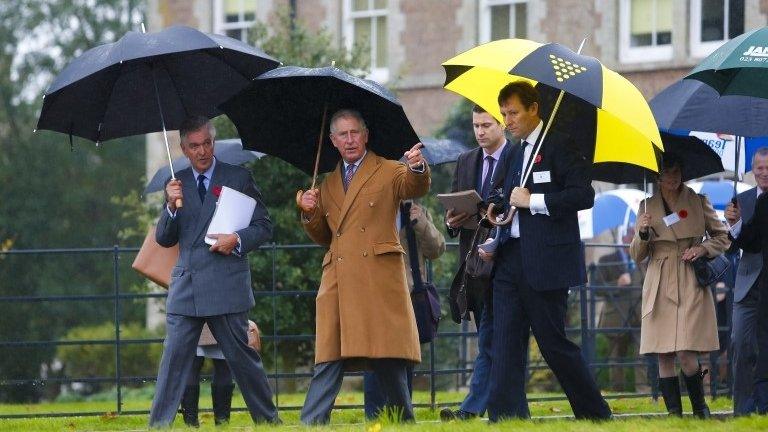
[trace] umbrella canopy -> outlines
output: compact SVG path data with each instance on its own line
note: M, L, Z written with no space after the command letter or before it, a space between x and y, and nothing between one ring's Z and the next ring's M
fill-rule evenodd
M178 128L185 117L192 114L213 117L220 114L217 105L243 88L256 76L277 66L278 62L261 51L239 41L223 36L203 33L189 27L175 26L156 33L129 32L116 42L99 46L87 51L67 65L46 92L37 128L51 130L81 137L97 142L127 136Z
M768 116L768 99L748 96L721 96L715 89L700 81L693 79L683 79L672 84L650 100L649 104L658 124L659 128L666 130L677 130L711 132L756 137L768 135L768 124L765 120Z
M510 82L523 79L535 84L542 84L567 93L582 101L589 109L586 115L595 119L595 137L582 152L593 160L593 164L631 164L654 172L658 171L657 150L664 149L657 126L645 99L631 83L620 75L608 69L594 58L578 54L559 44L543 44L521 39L509 39L491 42L469 50L443 63L446 74L445 88L466 97L479 105L503 123L497 101L499 90Z
M433 166L455 162L461 153L471 150L472 148L457 140L444 138L442 139L428 137L420 139L424 146L422 152L428 163Z
M699 63L686 77L704 82L713 88L721 95L738 95L768 98L768 88L765 84L768 79L768 62L764 62L768 55L768 27L763 27L743 34L725 43Z
M640 205L641 201L648 196L645 192L634 189L619 189L598 193L595 197L594 207L579 211L578 216L581 238L586 239L594 237L609 229L620 227L626 227L634 224L636 219L636 212Z
M227 139L225 140L216 140L215 144L214 153L217 160L235 165L242 165L260 158L265 154L242 149L242 144L240 139ZM145 188L143 194L147 194L155 192L162 191L166 182L171 176L170 170L168 166L164 166L156 171L152 178ZM173 160L173 167L178 170L184 169L190 166L189 159L185 157L181 157Z
M712 148L700 139L696 137L687 135L676 135L662 132L661 136L665 147L665 154L673 154L679 157L683 161L682 174L682 180L686 181L712 174L724 171L721 158Z
M702 181L698 182L691 182L687 184L697 193L706 195L715 209L724 210L728 203L730 202L734 195L733 184L731 181ZM736 186L737 193L741 193L753 187L743 182L738 182Z
M340 109L353 109L359 111L366 122L369 132L368 148L385 158L397 160L419 140L399 102L393 94L378 83L352 76L335 67L307 68L289 66L276 69L261 75L246 88L220 106L235 124L246 148L278 157L312 176L319 135L324 139L320 149L319 172L332 171L340 159L339 153L332 145L329 134L329 124L331 116Z

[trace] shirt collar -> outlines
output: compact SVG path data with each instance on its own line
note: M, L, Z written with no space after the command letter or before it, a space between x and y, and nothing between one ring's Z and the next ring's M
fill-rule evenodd
M355 165L355 172L358 169L360 164L364 158L367 154L367 150L366 150L361 158L359 159L355 162L350 165ZM345 161L342 159L344 166L344 170L346 173L347 168L350 164Z
M536 127L524 140L525 141L532 145L536 143L543 128L543 121L540 120L537 126Z
M192 172L193 170L195 180L199 182L198 178L200 174L201 174L205 175L207 180L211 180L212 178L213 172L217 162L216 158L214 155L212 165L205 171L206 172L200 173L192 167Z
M495 151L491 154L486 153L484 148L483 151L483 158L484 160L487 156L491 156L495 161L498 161L504 149L508 142L509 141L505 139L504 143Z
M756 192L758 198L764 191L758 186L756 186Z

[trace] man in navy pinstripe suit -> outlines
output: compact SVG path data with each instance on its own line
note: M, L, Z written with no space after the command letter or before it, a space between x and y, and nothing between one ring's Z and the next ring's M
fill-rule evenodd
M583 247L580 240L577 211L593 206L594 192L590 182L589 162L577 152L571 137L550 130L541 144L544 124L539 117L539 92L527 82L516 81L503 88L498 97L501 112L509 131L517 141L496 172L493 185L503 185L504 200L518 209L511 223L503 228L494 254L480 252L485 259L494 259L493 296L493 325L494 331L490 397L488 406L490 421L498 421L507 418L526 418L530 416L523 391L515 391L525 387L522 340L532 331L545 359L565 391L576 418L593 419L611 418L610 408L602 397L581 354L580 348L565 336L565 323L568 289L586 283ZM534 166L526 184L521 184L522 174L529 165ZM532 158L536 145L542 145L537 157Z

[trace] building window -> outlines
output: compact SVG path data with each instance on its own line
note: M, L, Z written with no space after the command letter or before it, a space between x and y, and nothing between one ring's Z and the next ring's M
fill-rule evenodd
M345 0L344 4L345 24L344 34L346 42L349 48L360 45L369 47L370 53L371 71L370 78L380 82L385 82L389 79L388 36L388 25L387 21L388 7L388 0Z
M214 32L225 35L248 43L248 31L256 23L256 4L257 0L214 0Z
M672 24L673 0L621 0L620 7L620 60L626 63L668 60L672 58Z
M744 33L744 0L691 0L691 55L695 57L705 57L720 46L726 41Z
M527 34L528 0L481 0L480 7L480 41L483 43L495 40L511 38L526 38Z

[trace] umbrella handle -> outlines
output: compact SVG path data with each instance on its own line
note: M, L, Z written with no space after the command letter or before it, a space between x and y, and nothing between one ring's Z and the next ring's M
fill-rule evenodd
M499 226L504 226L510 224L517 210L517 207L512 207L505 218L501 221L495 221L493 217L487 217L492 215L493 209L495 205L492 202L488 207L486 215L487 219L492 225Z
M304 210L303 209L301 205L301 197L303 196L304 190L300 189L299 189L296 194L296 205L300 210Z

